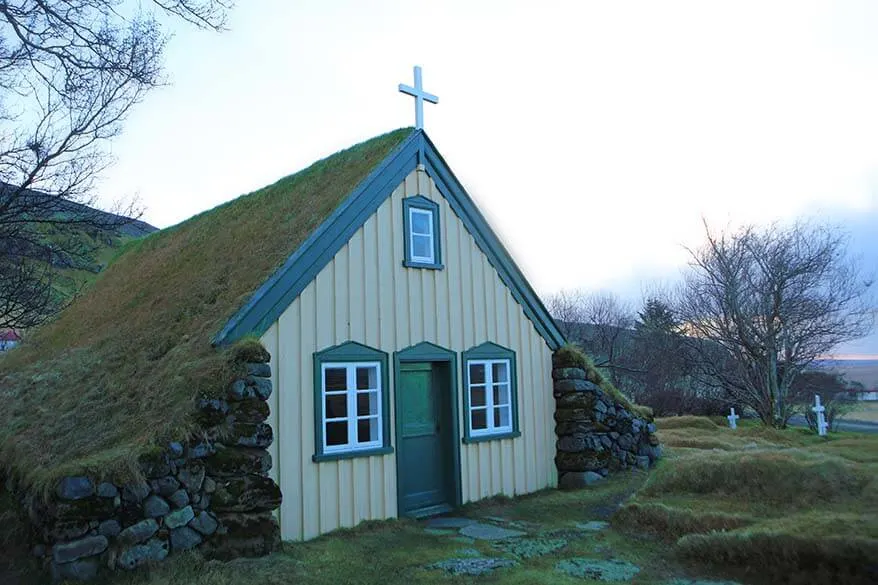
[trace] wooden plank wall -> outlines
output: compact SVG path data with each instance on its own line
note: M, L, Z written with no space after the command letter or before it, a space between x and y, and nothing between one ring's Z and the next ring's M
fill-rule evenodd
M396 517L397 507L395 455L389 455L314 464L311 459L314 452L313 352L352 340L390 353L390 392L394 385L392 367L393 352L426 340L459 353L488 340L515 350L518 359L520 438L461 446L462 488L464 503L499 494L516 495L556 485L551 361L551 352L477 245L424 171L413 171L261 338L271 355L275 389L272 397L270 421L275 431L273 476L280 482L284 499L279 515L284 540L306 540L340 527L351 527L364 520ZM404 268L402 198L418 194L439 202L443 271ZM464 425L461 394L457 397L461 409L459 425ZM460 394L462 367L459 363L457 385Z

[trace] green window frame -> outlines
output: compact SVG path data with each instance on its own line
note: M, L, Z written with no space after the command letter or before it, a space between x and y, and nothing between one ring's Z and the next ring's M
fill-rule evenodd
M491 342L487 342L469 349L462 354L463 371L464 423L464 443L471 443L520 437L518 403L518 379L516 355L514 351Z
M392 453L390 421L388 353L351 341L313 353L314 390L315 452L311 460L318 462L387 454Z
M417 195L403 199L404 241L405 254L403 263L404 267L440 270L444 268L442 261L441 238L439 204L421 195Z

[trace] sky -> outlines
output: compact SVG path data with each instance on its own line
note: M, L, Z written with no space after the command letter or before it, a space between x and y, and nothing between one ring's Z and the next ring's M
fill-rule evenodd
M424 89L439 96L439 105L425 104L425 129L539 293L546 295L564 289L608 290L635 301L654 282L672 283L703 236L702 219L718 228L807 217L830 220L847 228L867 270L878 273L878 5L870 0L769 2L400 1L244 0L229 15L228 31L220 34L176 26L166 55L167 86L152 93L133 112L111 150L118 161L99 186L104 202L136 195L145 209L144 220L163 228L301 169L316 160L364 139L415 122L412 99L397 92L398 83L412 84L412 65L423 66ZM840 353L878 354L878 334L840 349Z

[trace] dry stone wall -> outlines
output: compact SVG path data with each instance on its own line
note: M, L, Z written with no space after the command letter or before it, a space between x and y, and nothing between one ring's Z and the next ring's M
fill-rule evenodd
M224 399L202 399L198 403L199 436L188 441L170 443L165 449L141 461L142 478L124 483L107 481L98 482L89 476L64 477L47 499L43 494L19 493L32 524L35 539L34 554L41 558L56 580L90 580L103 570L131 570L150 562L164 560L170 554L197 548L210 557L224 559L267 554L280 546L280 533L272 512L281 504L281 489L267 476L272 464L267 448L274 441L271 427L265 422L269 414L268 399L272 391L271 370L267 362L246 363L247 374L231 384ZM11 481L7 487L16 491Z
M598 385L599 380L596 373L559 360L557 355L553 371L553 385L556 404L555 418L556 422L557 448L555 460L559 475L559 487L566 489L584 487L602 479L613 471L632 468L647 469L661 457L662 449L655 434L656 428L652 420L631 411Z

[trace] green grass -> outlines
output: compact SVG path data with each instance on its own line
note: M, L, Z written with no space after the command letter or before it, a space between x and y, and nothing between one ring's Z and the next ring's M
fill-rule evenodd
M402 129L373 139L321 161L270 186L210 210L176 226L129 243L87 291L54 322L31 334L26 345L4 357L0 373L3 407L0 411L0 466L6 466L25 483L46 490L63 474L84 472L125 477L136 473L136 458L160 442L188 435L194 428L190 415L195 397L222 392L234 372L231 350L216 351L209 343L224 323L383 158L412 131Z
M873 583L878 576L878 436L843 433L824 439L800 429L780 431L745 422L735 431L698 416L656 420L667 456L636 496L615 515L615 524L622 530L647 532L673 544L672 550L678 559L750 583Z

